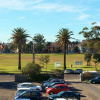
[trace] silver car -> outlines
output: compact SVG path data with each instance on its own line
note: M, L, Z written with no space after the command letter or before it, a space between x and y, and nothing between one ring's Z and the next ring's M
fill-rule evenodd
M42 91L42 87L40 86L35 85L29 82L23 82L25 83L21 83L17 85L17 89L22 88L28 88L32 90L37 90Z

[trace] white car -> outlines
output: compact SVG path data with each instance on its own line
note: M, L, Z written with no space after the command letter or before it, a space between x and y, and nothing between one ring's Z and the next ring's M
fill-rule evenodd
M60 98L56 98L53 100L79 100L77 99L72 99L68 98L70 99Z
M25 83L21 83L17 85L17 89L22 88L28 88L32 90L37 90L42 91L42 87L40 86L35 85L29 82L23 82Z

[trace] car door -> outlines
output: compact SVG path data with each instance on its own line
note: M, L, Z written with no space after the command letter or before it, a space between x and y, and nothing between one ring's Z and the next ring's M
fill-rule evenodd
M57 86L56 89L56 93L58 93L62 91L64 91L64 86Z
M27 84L23 84L22 83L21 88L27 88L28 87Z
M19 98L31 99L30 98L30 94L31 96L30 92L28 92L24 93L24 94L19 96Z
M30 88L34 90L36 90L36 86L31 84L26 85L29 87L27 88Z
M61 86L58 86L54 88L54 93L56 94L60 92L61 90Z
M100 83L100 76L98 79L98 83Z
M63 94L62 97L66 99L75 99L74 95L70 92L67 92Z

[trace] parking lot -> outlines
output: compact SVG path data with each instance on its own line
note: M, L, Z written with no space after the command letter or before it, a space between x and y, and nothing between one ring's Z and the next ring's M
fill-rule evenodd
M81 100L100 100L99 98L100 98L99 94L100 96L100 84L91 84L83 83L79 81L71 81L69 78L68 83L68 85L72 91L76 91L81 93ZM14 100L14 96L16 91L17 85L19 83L15 83L14 80L14 75L0 75L0 100ZM46 94L44 90L43 97L44 95L44 100L47 100L49 95ZM41 85L41 83L35 83L33 84L40 85Z

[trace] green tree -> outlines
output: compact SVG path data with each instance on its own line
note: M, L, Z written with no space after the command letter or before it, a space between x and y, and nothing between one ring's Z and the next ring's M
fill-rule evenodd
M89 52L92 52L93 54L93 62L95 63L95 67L96 71L98 69L96 68L98 64L99 61L97 56L97 59L95 55L98 55L96 54L100 53L100 26L97 26L95 21L94 23L93 21L92 25L94 25L90 28L92 29L90 29L86 27L84 27L82 31L79 32L79 34L83 34L83 35L86 39L87 43L88 42L86 46L87 46L88 49L89 47Z
M50 52L50 48L51 42L47 42L46 45L48 49L49 54Z
M14 28L16 29L12 30L13 34L12 32L12 37L9 39L12 39L14 44L17 45L18 51L18 57L19 55L18 60L19 60L18 65L18 69L21 70L21 51L24 44L25 46L26 40L27 42L27 37L30 37L28 36L30 35L26 34L26 30L25 30L22 28Z
M6 53L10 53L10 50L8 46L5 46L4 51Z
M39 34L35 34L35 37L34 35L33 39L35 46L35 51L39 53L41 53L44 46L43 43L44 45L45 41L44 36L38 33Z
M73 50L75 53L80 52L79 48L77 47L79 46L75 46L74 48L73 46Z
M94 55L93 53L93 61L95 65L95 69L97 72L97 66L100 61L100 54L99 53L95 53Z
M66 69L66 48L67 50L67 54L68 52L68 45L70 41L68 40L71 39L71 35L73 35L71 30L70 32L69 29L62 28L58 33L60 34L56 35L57 39L57 42L63 46L64 48L64 69Z
M89 48L90 52L91 52L95 53L100 52L100 26L96 26L95 23L92 23L93 27L90 28L92 29L90 29L86 27L84 27L82 31L79 32L79 34L83 34L83 35L86 39L87 43L88 41L87 47Z
M88 67L90 60L91 62L91 58L92 54L87 52L85 52L84 56L84 60L87 61L87 65Z
M42 56L44 55L42 55L39 59L41 64L44 66L46 63L46 71L47 69L47 65L50 61L50 58L49 57L51 56L47 55Z
M29 43L25 44L23 48L22 47L22 52L27 53L32 53L33 49L32 45L33 47L33 44L31 40Z

